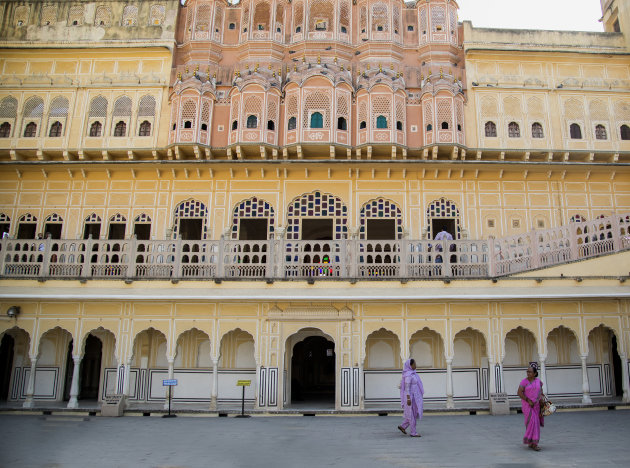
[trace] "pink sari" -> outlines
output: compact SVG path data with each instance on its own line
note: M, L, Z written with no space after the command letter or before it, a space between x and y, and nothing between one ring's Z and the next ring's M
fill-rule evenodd
M522 402L522 409L525 421L526 431L523 440L523 444L538 444L540 439L540 427L544 425L544 419L540 413L540 399L542 395L542 383L537 377L530 383L528 379L524 379L519 383L523 390L525 396L535 403L532 408L524 399Z

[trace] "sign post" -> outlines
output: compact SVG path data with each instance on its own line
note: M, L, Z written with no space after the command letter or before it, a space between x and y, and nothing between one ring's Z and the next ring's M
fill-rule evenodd
M236 416L238 418L247 418L251 416L249 415L245 415L244 410L245 391L245 387L247 387L251 385L251 380L238 380L237 382L237 386L241 386L242 388L242 407L241 414Z
M177 385L178 382L177 379L164 379L163 382L163 386L167 386L168 388L168 414L161 416L164 418L169 418L176 417L176 415L171 413L172 388Z

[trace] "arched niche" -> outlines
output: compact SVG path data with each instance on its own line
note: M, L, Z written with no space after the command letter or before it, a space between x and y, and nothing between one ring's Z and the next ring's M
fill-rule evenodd
M177 340L174 367L177 368L205 368L207 369L212 367L211 354L211 344L209 336L195 327L180 334Z
M435 331L426 327L412 334L409 343L410 357L414 359L418 368L446 368L446 363L444 353L444 343L442 337Z
M550 331L547 337L547 365L551 366L558 365L576 365L581 363L579 347L577 338L573 331L568 328L563 326L559 326Z
M454 352L453 363L453 367L478 368L484 366L484 361L487 357L486 345L486 341L482 333L476 329L466 328L455 335L453 343L453 348Z
M253 336L249 333L240 329L236 329L227 333L222 337L220 345L220 350L219 369L256 369L255 350L255 344Z
M168 368L167 353L167 341L166 336L162 332L151 327L138 333L134 339L132 362L131 366L143 369Z
M400 341L397 335L388 330L382 328L368 335L366 339L365 349L366 349L364 365L364 369L402 369L402 360L400 356Z
M529 362L537 361L538 357L536 341L533 333L529 330L519 326L507 333L505 339L503 365L505 366L524 367L528 366Z

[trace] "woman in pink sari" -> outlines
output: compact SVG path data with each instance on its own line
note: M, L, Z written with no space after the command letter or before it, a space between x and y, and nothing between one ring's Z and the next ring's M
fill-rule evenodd
M416 430L416 425L417 419L422 419L423 407L423 399L424 389L420 378L416 372L416 364L414 359L410 359L405 362L403 370L400 388L401 405L404 412L404 422L397 427L403 434L407 434L406 430L409 426L411 429L410 433L411 437L421 437Z
M527 377L520 382L518 390L518 395L522 401L522 411L524 416L526 431L522 442L527 445L532 449L536 451L541 450L538 445L540 438L540 427L544 426L544 419L541 414L540 405L541 398L544 396L542 382L537 378L538 374L538 363L532 362L527 370Z

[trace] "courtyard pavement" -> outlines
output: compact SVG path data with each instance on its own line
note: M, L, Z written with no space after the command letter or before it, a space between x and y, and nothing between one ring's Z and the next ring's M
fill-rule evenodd
M396 429L401 420L395 416L258 416L250 418L181 416L169 419L154 416L111 418L70 415L0 415L0 467L203 467L207 468L258 467L341 467L348 468L397 467L597 467L630 466L630 410L559 412L547 419L541 438L542 452L535 452L520 443L524 432L523 415L496 416L482 415L427 415L419 424L420 439L405 436Z

